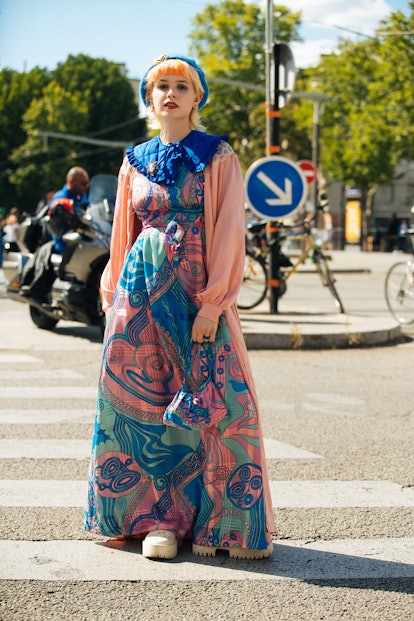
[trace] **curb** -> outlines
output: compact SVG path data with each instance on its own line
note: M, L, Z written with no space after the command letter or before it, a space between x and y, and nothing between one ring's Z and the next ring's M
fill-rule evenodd
M263 349L268 350L314 350L370 347L402 342L403 336L400 325L395 320L382 318L362 317L347 315L315 314L306 316L289 314L290 315L278 315L277 319L264 315L240 315L243 334L247 348L251 350Z

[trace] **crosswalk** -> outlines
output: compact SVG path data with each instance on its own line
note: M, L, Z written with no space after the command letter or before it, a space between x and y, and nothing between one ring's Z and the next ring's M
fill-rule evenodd
M96 387L79 384L83 374L72 368L53 370L54 383L48 383L50 375L43 358L32 355L0 351L0 376L2 383L2 404L0 408L0 428L7 432L0 440L0 465L16 464L16 476L0 479L0 509L5 520L9 512L17 508L23 512L41 508L63 513L68 507L78 511L78 531L71 531L64 537L58 532L50 532L49 540L37 540L35 532L32 537L0 540L0 581L58 581L66 580L89 581L156 581L171 580L171 564L144 559L140 554L140 544L136 542L106 541L102 538L95 539L81 531L82 514L87 492L86 480L92 430ZM189 545L184 544L179 562L174 561L174 581L215 580L219 581L262 580L270 581L379 579L414 578L414 537L348 537L341 539L276 539L273 557L261 563L236 561L223 557L208 559L193 557ZM390 480L271 480L270 487L276 515L284 511L321 511L359 508L383 510L414 507L414 489ZM305 448L287 444L272 438L265 438L266 452L269 463L273 460L323 460L323 456ZM52 464L67 459L68 469L65 478L36 476L36 463ZM50 424L67 429L69 424L77 430L76 437L48 437ZM83 406L72 409L58 407L61 402L68 399ZM27 463L31 459L32 469L26 467L22 476L18 465ZM70 464L78 463L74 471L83 475L71 478ZM313 408L318 399L316 392L308 406ZM353 403L356 412L362 405L357 399ZM36 436L31 437L31 429L36 429Z

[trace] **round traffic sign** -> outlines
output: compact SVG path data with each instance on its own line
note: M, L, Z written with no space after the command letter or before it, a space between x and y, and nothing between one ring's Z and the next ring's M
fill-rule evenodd
M313 162L305 159L306 160L298 160L297 164L303 172L304 175L308 184L310 184L314 182L316 178L317 174L317 169Z
M279 219L291 214L303 205L306 199L306 180L301 170L292 160L279 156L269 156L258 160L252 164L246 173L245 182L247 199L253 211L261 217L271 220Z

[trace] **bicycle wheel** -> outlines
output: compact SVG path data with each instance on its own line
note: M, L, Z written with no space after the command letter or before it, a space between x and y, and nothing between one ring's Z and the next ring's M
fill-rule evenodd
M321 279L323 286L327 286L333 297L336 305L340 313L346 313L341 299L336 289L335 284L335 279L329 267L327 260L321 252L315 250L313 257L316 269Z
M252 251L246 249L245 261L245 265L242 285L239 294L237 303L238 309L250 309L260 304L265 298L267 290L267 271L265 261L260 257L256 257Z
M386 301L390 311L396 320L402 324L409 324L414 322L414 262L408 261L406 262L400 262L395 264L388 270L385 281L385 293Z

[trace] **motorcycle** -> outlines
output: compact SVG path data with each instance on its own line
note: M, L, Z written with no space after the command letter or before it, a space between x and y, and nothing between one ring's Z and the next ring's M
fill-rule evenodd
M117 185L117 177L110 175L96 175L91 180L89 192L89 203L84 213L76 218L76 224L73 229L61 235L66 244L63 255L52 252L48 260L48 267L53 273L53 282L44 296L40 299L30 292L31 283L26 281L33 275L35 263L40 251L47 243L52 245L46 232L48 219L47 206L36 216L29 216L21 223L18 233L18 242L19 250L17 272L8 285L8 296L13 300L29 305L30 316L34 324L41 329L52 330L60 320L74 321L101 328L102 334L105 326L105 316L102 310L100 290L100 278L109 258L110 243Z

